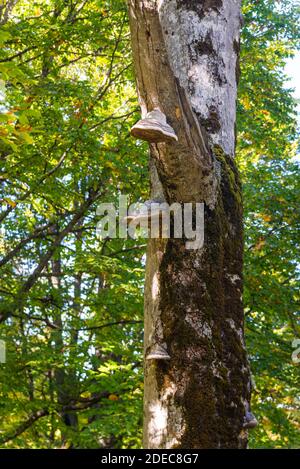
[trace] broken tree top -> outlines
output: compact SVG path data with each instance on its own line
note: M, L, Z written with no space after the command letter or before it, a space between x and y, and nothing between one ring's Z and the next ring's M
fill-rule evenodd
M179 141L173 129L167 122L166 117L160 110L156 108L147 114L144 118L140 120L132 127L131 131L131 135L139 139L147 141L151 143L156 143L163 142L168 143L176 141Z

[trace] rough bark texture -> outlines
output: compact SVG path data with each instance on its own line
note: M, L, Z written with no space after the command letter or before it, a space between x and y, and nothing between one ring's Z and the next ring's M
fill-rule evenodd
M244 448L247 444L247 434L243 427L243 421L250 398L250 377L243 335L242 277L243 238L242 229L242 204L240 182L233 158L235 142L235 106L237 82L240 17L240 0L152 0L129 0L129 8L133 51L142 115L156 107L160 108L178 136L178 143L150 145L150 163L153 197L162 193L168 202L205 202L205 241L202 250L186 250L185 239L149 240L145 292L145 355L155 341L166 342L171 361L145 360L144 433L144 447L149 448Z

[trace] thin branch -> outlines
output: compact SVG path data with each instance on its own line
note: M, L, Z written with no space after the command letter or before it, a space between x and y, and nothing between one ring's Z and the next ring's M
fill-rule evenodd
M43 226L36 229L35 232L30 235L26 238L22 240L7 254L0 261L0 267L1 267L11 260L22 248L32 240L38 238L40 238L44 236L47 236L51 233L43 233L44 230L51 228L52 225L53 227L53 222L51 222L46 225Z
M30 46L19 52L11 56L4 59L0 60L0 63L8 62L14 60L16 58L20 57L26 53L30 51L34 50L38 47L36 46Z
M32 426L35 422L44 417L50 415L50 408L44 408L31 413L28 419L21 423L13 433L0 437L0 444L2 445L18 437ZM71 403L56 409L57 413L72 411L76 412L90 408L104 398L106 398L111 394L108 392L102 392L102 393L91 399L82 398L77 401L71 401Z
M141 244L143 245L138 245L128 248L113 252L108 255L108 257L113 257L117 255L129 252L134 250L145 249L147 246L147 244Z
M99 186L95 191L91 191L90 195L87 200L83 203L78 211L64 229L60 232L51 246L41 259L38 265L32 273L19 291L17 292L16 296L20 307L24 300L25 295L29 292L39 277L42 271L49 261L62 241L72 230L78 222L82 217L87 209L101 196L100 190ZM11 313L7 311L3 311L0 315L0 323L7 319Z
M93 326L83 328L75 329L78 331L97 330L116 325L131 324L140 324L144 322L140 320L120 320L122 321L118 321L102 324L103 325Z
M10 434L6 435L1 438L0 439L0 444L2 445L7 442L16 438L19 436L32 426L36 421L45 416L49 416L49 409L45 408L47 409L41 409L31 414L28 419L21 424L17 428L12 434Z
M33 188L30 188L19 198L15 207L11 206L8 207L0 216L0 222L2 222L12 211L16 206L17 208L18 203L24 200L41 184L49 177L61 167L66 157L75 144L75 142L73 142L69 147L69 148L64 151L59 160L57 164L50 170L41 177L34 186Z
M106 118L90 127L89 130L91 131L95 129L105 123L111 120L116 120L120 119L127 118L132 115L136 113L137 109L135 109L123 115L116 115L112 114L112 115Z

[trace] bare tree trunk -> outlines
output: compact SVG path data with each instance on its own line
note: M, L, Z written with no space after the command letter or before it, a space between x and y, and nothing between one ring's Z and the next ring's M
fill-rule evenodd
M53 374L54 382L51 382L51 387L54 383L57 396L57 401L60 406L66 406L75 396L77 391L76 386L76 382L72 382L73 376L70 376L70 369L69 371L66 366L62 368L56 367ZM54 325L57 326L57 330L52 332L52 337L55 349L58 354L62 353L64 346L63 325L62 316L60 311L55 311ZM50 280L53 288L60 292L62 287L61 282L61 259L59 251L58 251L51 260L51 265L52 275ZM78 423L78 419L76 413L61 411L61 417L64 423L67 427L71 427L76 430ZM62 445L68 444L68 435L62 432ZM77 300L76 295L78 292L76 288L76 281L75 279L74 298L74 304ZM56 228L58 232L58 226Z
M149 448L244 448L247 444L245 417L249 410L250 390L249 370L243 335L242 272L243 241L241 188L233 157L235 145L235 113L238 69L240 14L240 0L129 0L129 9L132 43L139 98L143 116L155 108L160 108L178 137L178 142L150 144L150 164L153 196L163 193L167 202L203 202L205 206L205 240L203 248L196 250L187 250L183 239L149 240L146 273L145 298L145 355L156 342L165 343L171 360L145 360L144 431L144 447Z

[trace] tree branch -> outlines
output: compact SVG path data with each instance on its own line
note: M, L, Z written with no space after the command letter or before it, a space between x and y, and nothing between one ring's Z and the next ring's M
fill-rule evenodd
M41 409L31 414L28 419L21 424L17 428L13 433L0 437L0 444L2 445L13 439L17 438L19 436L32 426L36 421L45 416L49 416L49 409Z
M51 258L62 241L72 230L77 223L82 217L87 209L101 196L99 189L91 191L90 195L87 200L83 203L78 211L64 229L60 232L51 246L41 259L38 265L29 277L22 287L17 293L16 297L17 297L18 308L20 308L24 301L26 295L35 283L37 280L40 274ZM4 310L0 314L0 323L7 319L10 315L10 311Z

